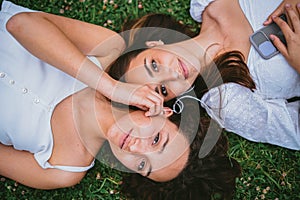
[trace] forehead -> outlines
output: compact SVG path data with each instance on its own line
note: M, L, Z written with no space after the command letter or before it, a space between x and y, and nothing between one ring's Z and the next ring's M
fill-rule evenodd
M144 64L144 59L147 58L151 58L156 57L154 58L162 57L164 55L173 55L173 53L166 48L158 47L154 47L145 50L141 52L135 57L132 59L129 65L129 69L132 69L136 67L140 66Z
M177 132L177 135L170 141L168 145L165 149L163 153L161 153L161 154L157 152L153 153L150 153L147 155L152 167L152 172L149 177L151 179L157 181L166 181L172 179L178 175L182 170L186 164L188 159L190 150L188 141L187 140L181 133Z
M140 53L134 58L133 58L129 64L127 72L126 72L124 77L127 82L136 83L143 83L152 84L159 83L165 80L167 77L166 73L161 73L162 71L166 72L166 71L171 68L166 64L173 58L173 54L172 54L167 51L159 49L153 48L144 51ZM153 68L152 61L154 60L157 66L158 64L160 68L160 73L155 73L153 72Z
M168 155L162 162L169 165L167 165L153 170L151 174L147 177L155 181L162 182L168 181L175 178L184 168L186 165L189 156L190 150L188 146L184 146L186 147L182 149L177 149L179 152L176 153L172 155L172 154Z

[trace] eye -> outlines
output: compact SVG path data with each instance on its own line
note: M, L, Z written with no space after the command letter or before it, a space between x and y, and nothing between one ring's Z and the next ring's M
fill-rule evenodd
M152 143L152 145L154 145L158 143L160 139L160 133L158 133L154 139Z
M138 166L138 171L140 171L144 169L146 163L145 160L142 160Z
M154 71L157 72L158 72L158 68L157 64L155 60L152 60L151 63L151 65Z
M163 96L167 96L168 94L167 90L165 86L166 85L161 85L161 94L162 92Z

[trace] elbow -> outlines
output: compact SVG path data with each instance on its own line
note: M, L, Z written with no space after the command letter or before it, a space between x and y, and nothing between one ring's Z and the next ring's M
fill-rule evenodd
M43 181L35 184L33 185L27 185L37 189L49 190L62 188L66 188L74 186L78 184L82 180L86 173L84 172L67 172L63 171L58 173L52 174L50 176L44 177Z
M60 176L56 177L52 177L51 182L46 189L47 189L66 188L71 187L78 184L81 181L85 174L84 172L80 173L72 172L63 172L65 173L60 173Z
M78 184L82 179L83 177L74 174L72 175L61 177L57 178L59 179L54 180L54 184L55 184L57 188L64 188L71 187Z
M30 17L30 13L19 13L13 16L7 21L6 26L7 31L13 35L18 34L16 33L21 33L23 29L23 27L25 27L28 22L28 20Z
M115 43L117 43L116 48L119 53L119 55L125 50L126 46L125 40L122 38L124 37L122 37L118 34L116 37L117 42Z
M124 40L120 35L116 33L114 37L113 38L113 43L111 47L112 47L112 48L108 56L111 57L111 60L115 60L116 59L122 54L126 47L126 44Z
M105 51L104 55L102 56L112 56L113 53L113 57L117 57L120 56L125 49L126 45L124 39L118 33L114 33L102 44L110 48L110 51Z

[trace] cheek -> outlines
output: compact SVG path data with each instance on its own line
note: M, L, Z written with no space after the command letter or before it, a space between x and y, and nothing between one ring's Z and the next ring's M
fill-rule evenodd
M133 83L140 84L150 83L154 81L150 81L152 80L147 78L148 77L145 73L141 72L142 73L127 73L129 74L125 76L125 81L129 83Z
M125 167L132 171L137 171L137 166L136 168L139 158L137 155L134 155L124 151L121 151L121 150L114 147L114 145L110 145L113 153L117 160L122 163ZM120 170L122 171L124 171L124 169ZM121 169L117 169L119 170Z
M169 91L168 90L169 96L168 94L168 99L171 99L179 95L180 95L186 91L191 87L191 83L189 81L183 80L177 80L175 81L170 81L167 83L166 84Z
M147 83L152 81L148 78L149 76L146 72L144 66L140 64L136 63L132 63L128 70L125 74L125 78L126 82L133 83Z

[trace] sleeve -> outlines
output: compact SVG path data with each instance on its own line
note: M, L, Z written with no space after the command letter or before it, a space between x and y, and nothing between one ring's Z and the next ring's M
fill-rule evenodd
M99 60L94 56L87 56L87 58L93 62L95 64L102 70L103 70L103 68Z
M11 3L13 2L7 1L3 1L1 6L0 19L0 31L6 31L6 24L7 22L12 16L22 12L37 12L36 10L32 10L18 5Z
M205 9L209 4L210 3L214 1L215 0L191 0L190 5L190 14L193 19L198 22L202 22L202 14Z
M300 110L300 101L297 101L289 103L284 99L264 99L259 95L240 85L233 83L227 83L211 90L203 96L202 100L209 115L228 131L235 133L251 141L257 142L268 143L291 149L300 150L299 112Z

